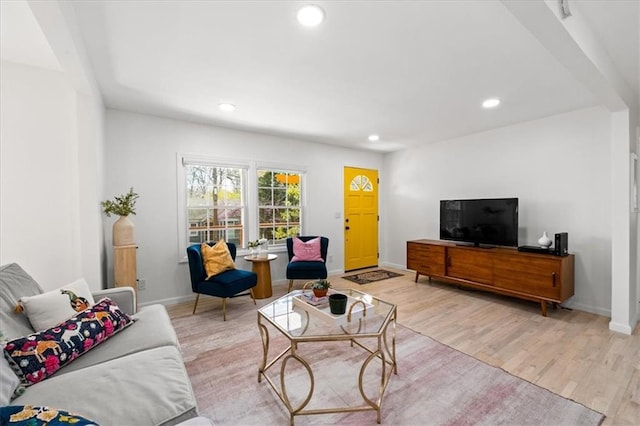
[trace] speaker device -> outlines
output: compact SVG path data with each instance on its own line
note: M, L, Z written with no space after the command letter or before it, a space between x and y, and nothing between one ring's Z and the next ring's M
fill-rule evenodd
M568 232L563 232L561 233L556 233L555 236L554 254L557 256L566 256L569 254L568 249Z

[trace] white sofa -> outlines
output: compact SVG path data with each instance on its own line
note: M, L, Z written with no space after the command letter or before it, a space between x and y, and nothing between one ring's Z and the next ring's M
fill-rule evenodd
M165 308L161 305L146 306L135 313L135 294L130 287L104 290L92 293L96 301L106 296L115 302L121 310L137 319L134 323L87 352L46 379L28 387L24 393L11 401L11 405L47 406L76 413L97 422L100 426L155 425L175 425L197 416L196 400L181 355L177 337ZM18 338L34 332L26 316L13 311L20 297L41 294L43 289L18 265L14 263L0 267L0 329L8 339Z

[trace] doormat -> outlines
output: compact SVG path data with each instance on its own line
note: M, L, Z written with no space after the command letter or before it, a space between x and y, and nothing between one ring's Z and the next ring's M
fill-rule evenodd
M356 283L361 285L392 278L397 277L403 275L401 274L385 270L379 269L377 270L371 271L343 277L345 279Z

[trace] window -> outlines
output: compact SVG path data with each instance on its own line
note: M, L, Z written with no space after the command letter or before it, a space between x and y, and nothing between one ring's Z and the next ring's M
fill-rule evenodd
M260 168L257 172L258 214L258 232L260 238L267 238L272 245L284 244L286 237L299 235L301 231L301 218L302 208L301 199L302 173L284 170Z
M244 237L246 233L246 209L244 193L245 170L238 167L232 167L184 163L184 169L186 184L186 219L188 226L188 243L192 244L223 239L240 247L244 246Z
M205 242L214 242L222 239L235 244L241 255L247 247L247 242L262 238L268 238L270 246L283 246L286 237L298 235L302 232L303 214L303 195L305 173L303 168L286 166L286 164L259 164L249 161L216 158L195 154L184 155L179 153L177 157L178 224L178 247L180 261L186 261L186 249L189 245Z

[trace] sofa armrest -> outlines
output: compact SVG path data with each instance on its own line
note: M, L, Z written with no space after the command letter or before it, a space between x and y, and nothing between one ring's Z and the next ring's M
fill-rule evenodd
M135 291L132 287L125 286L100 290L91 293L96 301L104 297L108 297L116 303L121 310L129 315L135 314L137 310L137 303Z

